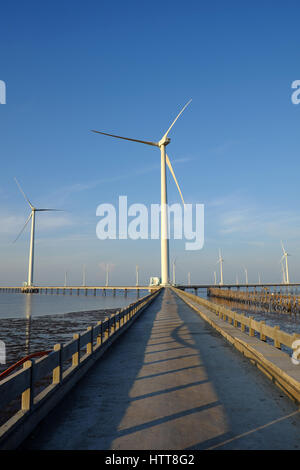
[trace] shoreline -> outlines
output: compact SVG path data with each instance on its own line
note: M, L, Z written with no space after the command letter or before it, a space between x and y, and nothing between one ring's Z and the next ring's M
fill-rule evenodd
M0 319L0 340L4 341L6 348L6 364L0 364L0 372L5 370L23 357L33 352L51 349L58 343L64 343L71 339L74 333L79 333L85 330L89 326L91 326L108 316L110 316L122 307L117 308L86 310L80 311L43 315L26 318L6 318Z

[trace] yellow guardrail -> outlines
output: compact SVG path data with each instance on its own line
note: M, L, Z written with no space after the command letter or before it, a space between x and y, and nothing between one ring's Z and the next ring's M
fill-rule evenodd
M262 341L266 341L266 337L272 340L275 347L281 350L281 345L284 345L292 350L292 345L295 340L300 338L300 334L289 334L281 330L279 326L271 326L266 324L265 321L257 321L251 316L246 316L246 315L237 313L227 308L187 292L184 292L175 288L176 293L184 299L184 296L205 307L216 314L221 319L231 324L236 327L240 327L241 331L246 332L246 328L247 326L249 336L254 336L256 331L259 337Z

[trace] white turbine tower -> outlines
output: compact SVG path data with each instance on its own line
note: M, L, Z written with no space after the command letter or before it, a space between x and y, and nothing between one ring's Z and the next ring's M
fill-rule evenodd
M218 284L223 285L223 262L224 260L221 255L221 251L219 248L219 257L217 263L217 264L220 263L220 283Z
M35 232L35 216L36 212L59 211L58 209L43 209L34 207L22 189L19 183L15 177L16 183L21 193L31 208L31 212L19 234L14 241L16 242L24 230L31 218L31 229L30 242L29 259L28 274L27 287L33 287L34 271L34 254Z
M244 267L245 277L246 285L248 285L248 273L247 268Z
M109 285L109 264L106 264L106 287L110 286Z
M283 255L281 259L281 263L284 259L285 261L285 278L284 283L289 284L289 279L288 262L287 257L290 256L285 250L285 249L281 240L282 251L283 249Z
M139 267L140 266L136 265L136 286L139 286Z
M173 284L175 287L176 281L176 257L173 261Z
M184 205L183 197L173 169L168 156L166 153L166 147L171 141L168 135L170 131L179 117L190 103L191 99L182 109L163 136L160 141L156 142L147 141L129 138L93 130L93 132L112 137L144 144L157 147L160 149L161 155L161 281L162 285L167 285L169 281L169 263L168 224L167 201L166 169L166 164L167 164L176 184Z
M280 264L281 262L282 276L282 283L285 284L286 284L285 271L284 266L281 258Z

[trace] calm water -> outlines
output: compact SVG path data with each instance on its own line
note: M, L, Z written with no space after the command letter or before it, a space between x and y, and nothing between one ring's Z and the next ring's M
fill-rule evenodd
M8 318L26 318L46 315L50 315L101 309L122 308L137 300L137 295L135 290L128 292L126 297L122 291L117 291L115 296L109 292L105 296L99 293L95 296L90 293L86 296L82 293L78 296L75 292L71 295L67 292L65 295L61 294L33 294L11 293L0 293L0 331L1 329L1 319ZM148 292L146 290L140 292L140 296L145 296Z
M115 296L108 291L105 297L101 292L95 296L90 293L86 297L83 293L77 296L77 293L69 294L36 294L0 293L0 340L5 343L6 353L5 364L0 364L0 372L8 367L26 355L33 352L52 349L55 343L64 343L71 339L74 333L79 333L83 331L89 326L95 325L99 321L103 320L119 309L125 307L138 299L136 291L128 291L127 296L124 295L124 291L117 291ZM140 298L149 292L146 290L139 293Z

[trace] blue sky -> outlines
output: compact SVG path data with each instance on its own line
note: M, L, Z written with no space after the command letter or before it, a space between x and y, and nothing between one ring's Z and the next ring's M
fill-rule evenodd
M0 284L17 284L26 279L29 239L29 228L16 243L11 244L30 213L12 178L17 177L35 206L49 206L66 210L55 214L38 214L37 227L35 278L37 283L62 283L66 269L71 283L82 282L82 264L87 266L87 282L103 284L105 277L103 263L111 263L111 283L135 283L135 265L139 264L141 283L160 272L160 246L158 241L124 240L99 241L96 237L96 208L101 202L116 203L119 195L127 195L129 203L160 203L160 159L158 149L93 134L90 128L146 140L159 140L183 105L192 97L192 102L170 132L171 143L167 149L187 203L205 203L205 243L202 251L186 252L182 241L170 241L171 260L176 257L178 281L186 282L189 270L192 282L212 282L220 247L224 258L224 281L235 282L237 274L242 281L247 266L250 281L256 282L260 271L262 280L281 282L281 238L291 256L289 260L291 281L299 281L300 246L299 171L299 138L300 106L291 103L292 81L300 79L299 26L300 5L297 1L277 2L271 1L237 2L167 1L137 2L67 1L37 2L7 2L1 9L0 50L0 77L7 85L7 104L0 106L0 149L1 161L0 184ZM169 175L168 194L170 202L180 202L177 190Z

